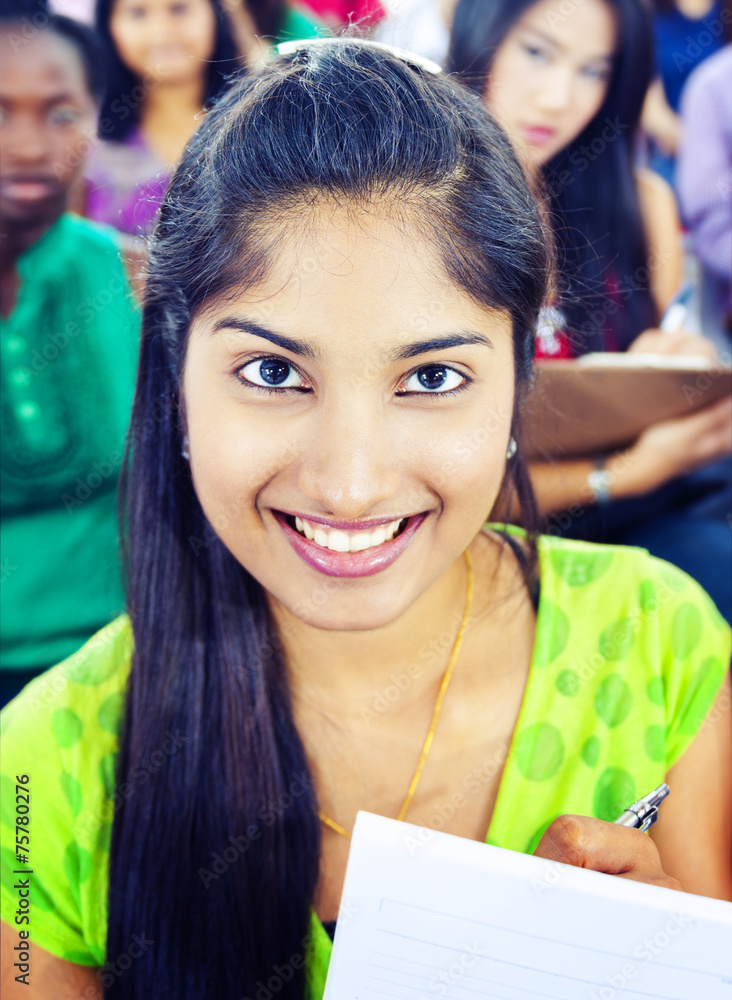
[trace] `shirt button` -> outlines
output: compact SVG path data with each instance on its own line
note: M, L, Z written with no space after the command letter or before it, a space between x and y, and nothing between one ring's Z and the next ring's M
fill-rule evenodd
M22 420L33 420L38 418L40 414L40 409L37 403L30 401L25 401L18 406L16 410L18 417Z
M17 367L10 372L9 379L12 384L19 387L25 387L29 385L31 381L31 373L27 368Z
M6 347L9 353L14 354L20 354L24 352L26 348L26 343L24 339L17 335L10 335L6 341Z

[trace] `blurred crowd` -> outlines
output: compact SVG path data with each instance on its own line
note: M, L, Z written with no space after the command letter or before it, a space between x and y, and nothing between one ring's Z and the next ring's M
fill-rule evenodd
M117 490L131 412L147 244L177 162L209 107L233 79L275 54L278 44L350 31L438 63L484 101L508 133L554 232L557 259L554 298L546 304L537 338L538 358L569 358L591 351L636 351L702 356L724 365L730 362L732 234L732 5L724 0L448 0L92 0L0 0L0 296L2 368L1 703L10 699L35 675L69 655L124 607L118 543ZM707 589L728 621L732 618L732 407L724 400L695 414L651 426L624 453L532 463L532 482L550 531L594 540L640 545L688 571ZM679 321L666 322L674 305L683 309ZM130 437L147 432L132 421Z

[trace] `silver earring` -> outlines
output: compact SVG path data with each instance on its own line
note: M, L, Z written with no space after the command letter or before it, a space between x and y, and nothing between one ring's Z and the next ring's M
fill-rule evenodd
M515 455L517 451L517 444L515 438L511 437L507 451L507 460L512 459Z
M189 451L189 444L188 437L184 436L182 443L181 450L181 455L187 462L190 458Z

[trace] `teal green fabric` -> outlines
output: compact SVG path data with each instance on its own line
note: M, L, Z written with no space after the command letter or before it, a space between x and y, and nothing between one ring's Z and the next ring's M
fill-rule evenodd
M556 815L571 812L612 820L633 800L657 786L695 738L729 669L732 633L709 598L691 578L642 550L543 537L539 541L541 591L534 651L523 700L487 836L489 844L532 853L544 829ZM15 774L28 773L33 790L34 942L54 954L80 964L99 966L104 960L107 919L106 902L116 754L132 649L129 619L122 615L87 643L78 653L34 681L0 715L2 802L0 891L3 920L10 921L16 905L13 889L14 839L10 809ZM332 942L313 912L308 963L308 1000L322 999ZM477 795L501 763L491 758L468 775L457 777L450 801ZM175 753L169 737L160 736L163 753Z
M124 608L117 548L116 489L133 394L139 335L139 319L122 264L116 232L67 213L17 261L20 284L17 302L10 316L0 321L0 484L2 584L2 615L0 619L0 664L3 669L46 667L68 656Z
M284 13L283 21L277 34L276 43L292 40L297 40L330 35L329 29L311 12L296 6L286 5Z

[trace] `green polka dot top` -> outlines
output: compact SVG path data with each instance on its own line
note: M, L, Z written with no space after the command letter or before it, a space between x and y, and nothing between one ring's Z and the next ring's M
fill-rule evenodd
M544 536L539 541L541 587L535 647L524 698L487 837L489 844L532 853L549 821L568 811L613 820L633 800L657 786L692 741L714 700L730 663L731 631L709 598L690 577L639 549L567 541ZM132 646L130 623L124 615L102 630L74 655L31 683L2 713L2 868L0 882L3 921L13 924L18 905L17 876L14 811L16 775L29 775L32 940L47 951L76 963L97 967L104 962L109 844L115 805L115 762ZM332 945L315 915L308 964L310 1000L321 999ZM468 796L482 778L471 772L456 790ZM162 750L175 753L176 733L168 733Z

